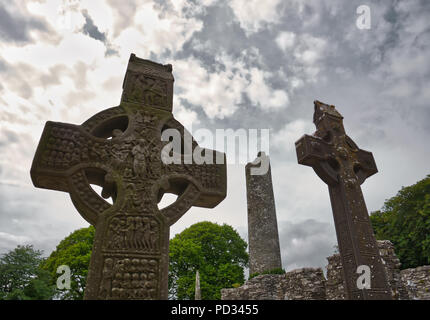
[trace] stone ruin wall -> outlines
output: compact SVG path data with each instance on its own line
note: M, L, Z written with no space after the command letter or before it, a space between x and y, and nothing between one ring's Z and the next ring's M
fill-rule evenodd
M345 299L342 267L339 254L335 254L327 258L328 262L327 269L327 278L324 276L322 268L303 268L294 270L282 275L275 274L261 275L249 280L241 287L221 290L222 300L340 300ZM424 266L400 271L400 262L395 254L393 245L389 240L378 241L380 253L386 268L388 280L392 291L393 299L400 300L416 299L421 300L430 300L430 266Z
M325 279L321 268L303 268L294 270L285 274L270 274L257 276L248 281L242 286L238 288L224 289L221 290L222 300L325 300L326 296L325 289Z
M409 298L415 300L430 300L430 265L426 265L415 268L406 269L401 271L401 279L404 284L408 294Z
M392 293L393 299L398 300L405 300L409 299L407 291L401 278L400 268L401 264L395 253L393 244L387 240L377 241L382 261L385 267L389 285ZM328 262L327 269L327 276L326 291L328 300L334 300L345 299L342 265L339 254L335 254L327 258ZM429 288L430 286L430 278L429 280Z

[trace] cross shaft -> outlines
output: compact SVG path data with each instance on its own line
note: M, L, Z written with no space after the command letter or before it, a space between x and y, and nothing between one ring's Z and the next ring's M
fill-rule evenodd
M305 135L296 142L296 150L299 164L311 166L317 174L328 186L343 269L347 299L391 299L391 294L384 267L382 263L360 185L364 182L366 178L376 173L377 169L372 153L358 148L351 138L346 135L343 125L343 118L335 107L315 101L314 123L317 129L313 136ZM357 282L358 277L357 268L362 265L369 266L371 275L370 288L359 288Z

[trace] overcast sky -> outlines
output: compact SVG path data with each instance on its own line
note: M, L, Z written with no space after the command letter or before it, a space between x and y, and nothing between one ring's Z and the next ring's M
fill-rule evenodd
M174 116L188 128L227 129L270 129L270 153L283 263L283 267L289 270L300 267L324 266L336 243L333 220L327 187L311 169L297 164L294 142L305 133L312 134L313 101L317 99L336 106L343 115L346 131L361 148L373 152L380 173L369 178L362 186L369 211L377 210L403 186L412 184L429 174L430 102L430 2L426 0L377 1L313 0L235 0L231 1L197 0L152 1L94 0L20 0L16 1L0 0L0 254L20 244L30 243L49 254L62 239L76 229L89 226L74 208L67 193L33 188L28 172L45 122L49 120L80 124L94 114L119 103L123 78L130 54L162 63L172 63L175 82ZM228 197L214 209L191 208L171 229L171 237L194 223L207 220L232 225L247 240L247 215L244 164L228 165ZM369 5L371 16L371 29L357 29L357 6Z

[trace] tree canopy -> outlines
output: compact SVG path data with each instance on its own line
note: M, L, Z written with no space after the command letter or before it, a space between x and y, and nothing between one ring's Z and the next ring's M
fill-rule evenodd
M66 265L70 268L71 274L71 289L63 289L58 292L60 298L63 299L79 300L83 299L84 292L91 254L95 230L93 226L79 229L73 232L59 243L55 250L51 254L47 260L42 264L42 268L48 271L55 283L60 274L57 274L57 268L62 265Z
M51 299L54 294L54 288L51 284L51 280L49 274L38 266L43 262L42 251L34 249L32 245L19 246L5 254L0 259L0 299L15 300L42 300Z
M220 299L220 290L223 288L228 288L244 282L244 268L248 263L248 255L246 251L247 244L231 226L225 224L221 226L217 224L209 222L200 222L191 226L170 240L170 252L169 256L170 260L169 273L169 293L171 298L184 299L194 299L195 289L195 274L199 269L200 277L201 295L202 299Z
M170 254L169 291L172 297L180 299L194 299L195 271L200 270L202 299L220 299L220 289L244 283L244 268L248 262L248 255L246 251L247 244L231 226L214 224L209 222L201 222L190 227L170 240ZM50 274L51 282L54 285L58 277L57 268L61 265L69 265L71 272L71 289L57 290L57 296L63 299L83 299L86 280L91 255L95 229L91 226L87 228L78 229L62 240L51 254L40 266Z
M394 244L396 253L402 264L402 269L415 267L427 264L430 264L430 175L415 184L401 189L396 196L386 200L382 209L372 213L370 217L377 239L382 240L389 240Z

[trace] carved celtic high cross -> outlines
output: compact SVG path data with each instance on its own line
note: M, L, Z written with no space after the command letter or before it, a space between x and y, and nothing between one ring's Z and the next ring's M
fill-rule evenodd
M132 53L123 84L123 92L120 105L100 112L80 125L52 122L47 122L37 149L31 170L32 182L37 187L69 192L75 206L84 219L97 228L85 291L85 299L167 299L169 236L169 228L192 206L213 208L226 197L226 164L220 164L165 164L161 159L161 151L167 143L161 140L161 133L166 129L177 129L184 138L184 127L172 116L173 86L172 66L159 64L138 58ZM165 192L178 195L177 201L160 211L157 205ZM90 187L91 183L102 187L102 198ZM112 205L103 199L110 197L114 200ZM198 147L193 140L193 148ZM218 154L214 151L214 160Z
M376 173L377 169L372 153L359 148L345 132L343 125L343 118L334 106L315 101L314 123L317 129L313 136L305 135L296 142L296 150L299 164L311 166L317 174L328 186L343 269L346 288L347 299L391 299L391 293L379 252L360 185L364 182L366 178ZM361 274L357 268L364 265L370 268L370 288L362 287L358 278Z

